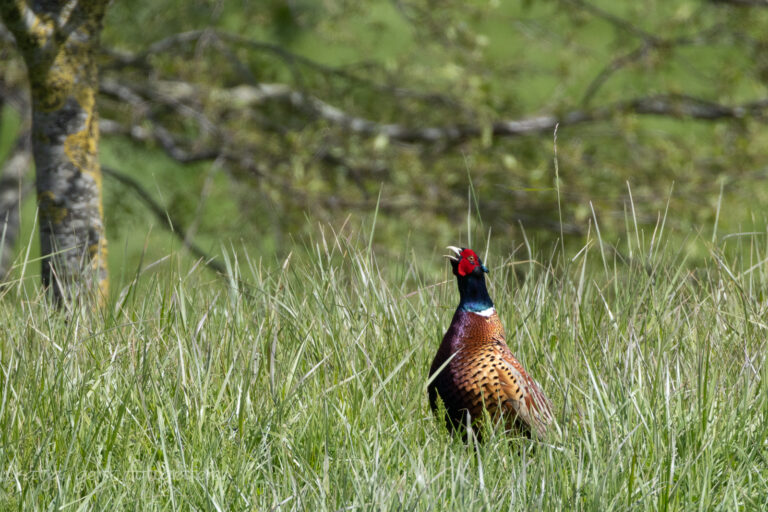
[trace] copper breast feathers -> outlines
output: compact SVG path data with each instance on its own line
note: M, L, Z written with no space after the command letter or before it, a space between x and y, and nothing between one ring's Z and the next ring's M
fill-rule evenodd
M450 359L429 386L430 404L434 410L437 406L437 395L444 403L448 417L449 428L453 429L465 423L467 413L472 421L482 418L485 408L494 419L503 413L507 428L542 437L553 418L551 404L538 385L528 374L506 345L503 326L494 310L487 315L464 311L457 311L434 360L430 372L431 376Z

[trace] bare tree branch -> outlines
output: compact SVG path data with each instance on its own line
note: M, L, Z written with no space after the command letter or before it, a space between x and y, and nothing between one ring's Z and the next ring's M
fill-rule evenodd
M502 137L511 137L552 131L557 123L566 126L604 120L621 113L633 113L643 115L654 115L679 118L686 117L702 120L710 120L751 116L762 117L768 110L768 99L733 106L723 105L688 96L670 94L652 96L617 102L605 107L589 110L574 110L558 116L554 115L537 116L518 120L504 120L491 123L491 135ZM262 96L257 93L254 97L260 100L267 96L273 99L285 99L295 106L309 110L324 120L337 124L352 132L367 136L384 135L393 140L414 143L434 143L457 142L482 136L483 126L456 125L451 126L415 128L397 124L383 124L347 113L318 99L290 89L278 84L262 85L268 94Z
M151 69L148 56L169 52L178 48L186 48L194 43L209 40L213 43L225 43L215 46L237 69L240 75L249 79L245 80L252 85L256 85L250 72L247 68L226 45L232 45L273 54L287 64L301 89L301 74L297 66L299 65L327 76L332 76L401 98L411 98L427 102L459 108L463 111L470 110L455 99L440 93L416 91L405 87L380 84L345 69L326 65L290 51L277 44L255 40L209 28L179 33L160 40L152 44L144 51L136 54L109 49L104 49L104 54L110 57L110 61L102 67L106 70L127 67L138 67L144 69Z
M588 85L581 99L581 105L587 105L602 86L615 73L626 66L646 56L653 47L650 43L644 42L638 47L627 53L614 58L602 69Z
M357 165L355 159L366 162L353 141L377 137L401 144L399 149L380 152L381 162L387 162L407 144L429 165L429 155L441 155L468 141L489 137L507 138L548 133L559 123L564 127L600 123L626 115L652 116L705 121L753 118L764 120L768 114L767 99L741 104L725 104L680 94L658 94L605 103L593 101L597 93L614 73L655 52L663 52L676 46L711 43L725 24L681 36L661 37L633 25L634 19L624 19L591 4L589 0L561 0L612 24L617 31L629 33L638 47L616 57L588 83L581 108L564 108L552 113L519 118L490 120L477 113L430 110L429 115L419 117L409 110L403 118L382 109L356 110L357 102L336 100L344 95L339 90L358 83L379 91L387 87L361 77L353 70L330 67L289 52L278 46L211 30L185 32L160 40L138 54L111 54L115 64L102 80L102 94L119 102L113 120L103 120L102 133L129 137L137 143L155 145L182 164L220 159L227 173L237 180L254 177L257 183L279 191L286 202L304 203L330 210L371 207L371 185L387 167ZM193 48L206 50L208 58L227 60L227 83L237 85L223 89L205 81L157 80L166 76L149 56L164 52L171 59L185 58ZM302 190L293 171L297 154L287 149L294 147L298 133L313 135L302 139L305 151L300 151L303 164L322 164L333 179L341 173L363 194L349 189L346 195L331 187L312 193ZM248 59L256 51L275 55L294 73L317 72L305 75L315 81L318 72L332 90L302 88L302 83L263 83ZM427 205L417 192L380 205L383 210L402 211L418 204L440 213L447 196L432 194ZM135 66L149 71L150 80L133 77L135 69L122 73L121 66ZM402 95L394 89L386 91L396 97L409 97L411 90ZM239 130L249 130L250 137L243 137ZM378 117L379 110L393 117ZM132 110L124 117L125 104ZM417 92L414 97L428 97Z
M593 14L595 16L608 22L618 28L648 41L657 42L659 38L655 35L636 26L627 20L606 11L584 0L560 0L566 3L573 5Z
M350 114L317 98L292 89L284 84L261 84L255 87L242 86L210 93L226 102L231 102L245 109L270 101L282 101L353 133L365 136L384 135L391 140L409 143L454 143L482 136L485 130L490 129L491 135L499 137L512 137L551 131L557 123L566 126L606 120L616 115L629 113L701 120L738 119L750 116L762 118L768 110L768 99L733 106L720 104L689 96L676 94L663 94L616 102L606 106L592 109L576 109L560 115L545 115L515 120L501 120L493 123L487 128L480 125L456 125L425 127L414 127L393 123L382 123ZM177 146L167 132L161 130L150 135L168 150L169 154L178 152ZM133 127L130 134L137 139L149 139L150 134ZM219 153L215 151L203 150L195 159L215 158ZM181 154L173 157L181 161L191 159L188 155ZM173 98L177 102L183 104L182 98Z
M563 2L572 5L589 13L611 24L617 29L642 39L642 44L630 51L614 58L602 68L586 88L581 101L581 105L587 105L601 87L613 74L626 66L643 58L652 51L696 44L708 41L706 36L716 32L720 29L721 25L717 24L694 35L669 38L670 37L661 37L640 28L629 21L613 14L584 0L560 0ZM767 2L768 0L756 0Z
M616 57L603 67L588 85L581 99L581 105L586 106L602 86L606 83L611 76L625 67L639 60L644 58L653 51L697 44L707 43L710 36L720 30L721 26L718 24L695 35L669 39L658 38L652 39L645 38L639 46L632 50Z
M140 125L125 126L113 120L103 118L100 122L100 130L102 134L111 135L124 135L137 142L159 144L170 157L181 163L186 164L215 159L221 155L221 149L208 148L198 151L192 151L185 148L164 128L153 124L151 129Z
M155 82L164 92L160 94L145 86L140 93L125 83L120 84L112 80L103 80L102 85L102 93L117 98L134 108L134 116L139 119L146 118L151 122L127 126L110 119L102 120L101 132L106 134L127 136L138 142L159 144L170 157L181 163L191 163L223 157L231 163L237 163L248 159L245 155L254 152L252 148L231 148L224 150L225 144L217 144L206 147L201 143L192 143L191 146L204 149L189 149L149 113L151 100L143 98L142 93L154 99L160 98L173 109L184 109L185 113L195 111L207 95L211 101L226 108L238 108L249 107L276 100L289 101L293 90L281 84L267 84L256 87L240 86L229 89L216 89L206 92L199 87L185 82ZM386 167L379 165L357 165L334 153L327 148L321 148L312 157L330 166L342 168L366 197L368 193L363 183L363 176L376 175L381 179L381 173L386 172ZM232 140L232 135L219 133L220 140ZM263 177L270 173L256 168L257 173ZM202 114L194 113L190 116L196 119L202 118ZM216 131L220 132L224 129L220 128Z
M726 105L684 95L663 94L616 102L600 108L571 110L558 115L545 115L528 118L498 121L485 127L481 125L456 125L421 128L398 124L384 124L349 114L315 97L306 95L283 84L261 84L255 87L241 85L228 89L205 90L191 84L163 88L173 101L168 104L195 109L206 102L203 96L208 95L208 104L240 110L252 109L269 102L281 102L356 134L364 136L385 135L393 140L426 145L436 144L444 147L482 136L485 129L497 137L510 137L550 132L558 122L564 126L603 121L625 114L651 115L708 121L754 117L764 120L768 114L768 99L736 105ZM269 150L225 143L229 135L220 127L221 141L190 141L173 135L151 118L141 119L141 113L148 111L143 94L133 93L130 84L121 84L126 89L119 95L135 107L136 124L127 126L105 118L101 124L103 133L127 136L140 143L158 144L170 157L182 163L220 159L234 170L246 171L280 189L289 200L304 204L321 204L328 208L370 208L374 206L365 192L361 177L365 172L369 175L379 170L350 167L349 163L327 150L318 151L314 156L330 166L349 166L350 177L363 192L364 201L355 201L334 193L314 197L294 186L286 174L274 171L289 163L285 155L271 156ZM421 205L440 213L445 205L440 202L425 206L423 199L403 198L392 201L383 201L380 205L382 211L398 212ZM529 224L549 228L548 219L517 213L517 218ZM578 226L568 226L569 233L579 233ZM164 210L159 206L154 209L156 215ZM484 204L490 208L492 201Z
M138 181L133 178L110 167L102 167L102 172L107 176L130 188L147 206L164 227L171 231L195 257L199 258L213 271L222 276L226 276L227 274L225 267L202 249L189 238L181 222L170 215L151 195Z

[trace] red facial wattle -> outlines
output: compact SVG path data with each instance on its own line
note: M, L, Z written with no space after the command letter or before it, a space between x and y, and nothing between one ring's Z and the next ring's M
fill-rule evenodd
M470 249L466 249L460 253L460 261L458 265L458 271L459 275L464 276L471 274L480 264L479 259L475 253L475 252Z

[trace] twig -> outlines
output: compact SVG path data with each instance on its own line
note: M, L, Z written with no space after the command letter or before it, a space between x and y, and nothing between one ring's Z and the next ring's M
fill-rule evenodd
M127 186L134 191L139 198L144 202L152 213L157 217L161 224L174 234L195 257L199 258L212 270L221 276L226 277L227 273L225 267L192 241L187 235L185 229L180 222L169 214L151 195L138 181L133 178L110 167L102 167L102 173L107 176Z
M584 0L560 0L566 3L573 5L593 14L595 16L604 20L622 30L649 41L657 42L660 39L655 35L644 30L636 26L627 20L606 11Z
M137 142L159 144L169 156L180 163L187 164L215 159L222 154L221 149L208 148L198 151L193 151L183 148L173 135L160 126L152 124L150 128L138 125L125 126L113 120L107 119L100 119L100 130L102 134L111 135L121 135L126 136Z
M609 78L618 71L631 64L647 56L651 51L655 51L661 49L667 49L682 46L694 45L706 41L706 36L716 33L722 26L719 24L708 28L693 36L686 36L670 39L664 39L660 38L652 39L644 39L642 43L634 49L613 59L601 69L588 85L582 97L580 104L585 107Z
M171 35L152 44L144 51L136 54L106 48L102 51L111 61L103 66L104 70L133 66L151 70L149 56L168 52L178 47L186 48L204 38L208 38L213 42L224 43L270 53L281 59L288 65L301 88L301 74L297 67L299 65L327 76L332 76L401 98L411 98L437 104L442 104L469 112L468 108L455 99L439 93L416 91L404 87L381 84L341 68L326 65L288 50L277 44L251 39L241 36L208 28L200 30L194 30ZM219 51L234 65L240 75L253 85L252 75L245 64L239 61L235 53L231 51L223 44L213 45Z
M615 73L627 65L636 61L646 56L652 48L656 47L651 45L646 41L638 47L631 51L623 55L616 57L603 68L588 85L580 102L582 106L586 106L606 81Z

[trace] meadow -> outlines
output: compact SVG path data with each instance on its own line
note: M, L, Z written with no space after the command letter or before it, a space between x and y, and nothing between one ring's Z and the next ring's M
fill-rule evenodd
M10 274L0 286L0 510L200 510L299 511L768 510L768 400L766 354L768 298L767 76L768 9L743 7L746 2L563 0L546 2L296 1L112 1L102 33L100 116L103 130L99 145L111 286L106 308L55 308L42 291L33 170L19 177L21 229ZM472 246L490 267L489 288L507 332L507 344L552 399L558 425L542 441L511 437L490 425L481 444L451 437L427 404L428 368L459 300L443 246ZM349 130L360 119L382 126L472 128L472 137L430 142L391 139L382 132ZM495 124L577 112L598 113L596 121L512 136L492 135ZM0 166L5 164L24 129L23 102L0 98ZM8 37L0 40L0 85L26 98L25 68ZM308 95L313 101L225 103L229 93L265 85ZM215 273L180 241L195 243L226 270ZM211 156L186 159L167 149L169 139L187 153ZM114 177L118 174L140 184L140 192ZM306 107L333 106L334 117ZM176 83L192 93L169 97ZM167 41L197 32L175 47Z
M667 234L664 216L652 232L634 224L629 216L627 233L613 247L593 228L580 248L520 246L506 253L496 252L494 238L474 242L491 269L489 287L507 331L508 343L554 402L558 427L540 442L493 433L480 445L451 438L429 411L425 392L428 366L457 303L455 283L438 250L425 261L404 248L399 258L379 258L368 230L321 228L284 260L267 262L246 253L225 252L226 283L176 254L142 264L117 287L114 300L104 311L69 314L54 310L33 285L35 262L20 260L19 278L3 288L0 300L0 472L0 502L5 510L450 510L760 510L768 506L768 400L765 358L765 289L768 282L768 250L764 233L690 235L708 254L705 265L691 269L677 234ZM416 268L432 267L426 279Z

